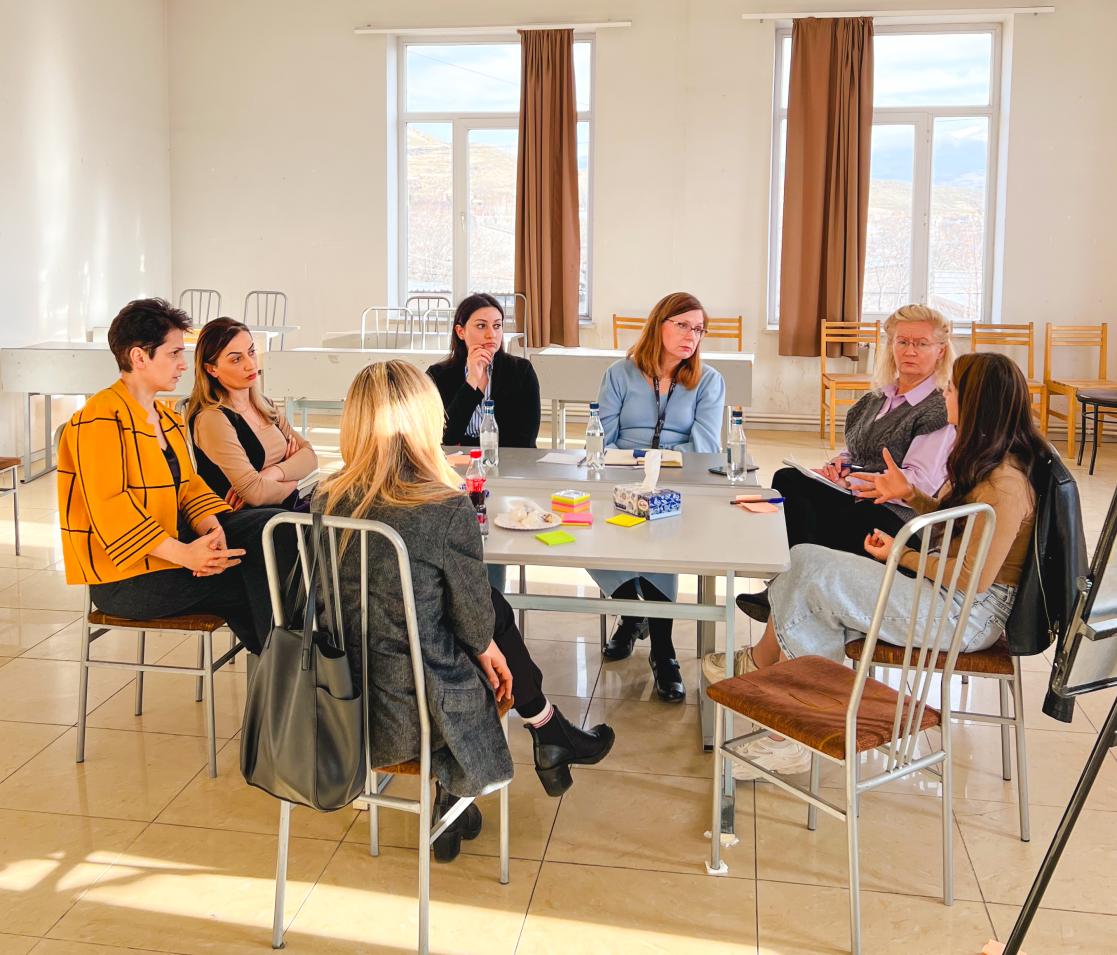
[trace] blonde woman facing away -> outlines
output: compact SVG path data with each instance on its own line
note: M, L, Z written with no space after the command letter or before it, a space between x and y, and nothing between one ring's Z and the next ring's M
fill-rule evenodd
M496 702L511 697L533 738L536 772L549 795L559 796L572 785L570 765L597 763L611 750L614 732L603 723L586 732L568 722L542 692L542 674L530 657L506 599L486 579L481 538L475 512L440 447L445 413L437 389L424 373L408 363L396 360L367 366L354 378L344 405L340 441L344 467L321 485L311 504L315 512L381 521L396 529L407 545L426 676L426 691L432 731L432 770L438 781L437 811L443 812L456 797L479 795L512 776L512 763L497 715ZM368 727L373 768L418 757L420 739L400 580L394 570L395 556L388 542L373 536L369 542L369 566L377 568L368 592L369 644L364 650L370 690ZM481 813L474 803L435 841L435 859L448 862L458 855L461 840L474 838L481 830ZM360 614L360 553L342 537L340 576L342 604L350 615ZM349 641L362 632L360 619L346 618L345 631ZM349 649L355 666L360 660L360 642Z
M245 325L230 318L217 318L204 326L198 337L195 352L195 381L187 412L199 473L214 491L224 497L233 508L269 506L293 509L299 505L298 482L318 469L318 461L311 444L294 431L279 409L264 397L260 389L260 368L252 335Z

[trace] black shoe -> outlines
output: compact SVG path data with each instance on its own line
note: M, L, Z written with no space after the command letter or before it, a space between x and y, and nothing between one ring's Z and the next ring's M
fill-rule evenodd
M611 750L615 737L614 731L607 724L598 724L587 732L570 723L556 707L547 723L538 728L525 724L533 739L536 772L548 795L555 797L560 796L573 785L569 766L595 764L604 758Z
M736 596L736 605L750 618L761 623L767 623L770 616L770 606L768 588L760 592L751 594L745 593Z
M648 638L649 632L648 619L620 616L612 636L606 643L603 652L604 658L611 661L617 661L625 659L631 655L636 640Z
M482 827L482 815L475 803L471 803L433 844L434 857L437 862L446 863L453 861L460 853L461 840L473 840L480 834ZM436 783L436 823L451 807L458 797L444 790Z
M655 681L656 692L663 701L670 702L680 702L685 700L686 693L677 659L671 658L658 661L654 656L650 656L650 664Z

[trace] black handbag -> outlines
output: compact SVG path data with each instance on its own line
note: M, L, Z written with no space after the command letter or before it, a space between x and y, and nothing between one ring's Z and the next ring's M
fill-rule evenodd
M363 709L359 685L355 683L341 636L334 623L321 542L322 529L321 516L315 513L312 528L312 555L302 631L274 626L267 637L247 693L240 752L242 773L247 783L280 799L322 811L333 811L349 805L363 790L365 779ZM325 628L315 626L317 596L323 597Z

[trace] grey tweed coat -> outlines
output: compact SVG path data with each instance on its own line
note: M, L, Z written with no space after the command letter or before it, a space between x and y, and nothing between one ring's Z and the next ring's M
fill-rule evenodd
M416 507L378 507L364 517L390 525L401 535L408 549L424 666L427 704L431 723L432 771L447 791L460 796L476 796L513 776L513 764L497 714L494 695L474 659L493 639L494 613L475 510L464 495ZM419 720L395 550L384 538L369 535L369 638L366 652L369 686L369 733L372 767L418 758L420 746ZM342 557L339 574L346 641L358 685L361 619L359 546L354 543ZM335 507L331 513L350 517L346 507ZM322 495L314 497L313 510L322 510Z

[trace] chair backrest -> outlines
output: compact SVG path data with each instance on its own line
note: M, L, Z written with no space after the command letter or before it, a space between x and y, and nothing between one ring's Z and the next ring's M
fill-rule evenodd
M178 307L184 310L190 318L193 325L200 326L205 324L221 315L221 295L217 290L201 288L189 288L184 290L179 294Z
M404 303L404 307L408 308L414 315L423 316L431 309L448 310L452 311L454 307L452 301L448 295L433 293L417 293L409 296Z
M940 559L932 579L933 588L919 587L908 617L902 667L899 673L899 692L887 754L885 773L908 767L916 758L916 749L933 682L941 678L940 702L944 734L949 732L949 685L995 527L995 513L988 504L968 504L914 517L897 532L885 571L846 714L846 758L856 759L856 731L859 707L883 620L889 611L889 599L899 572L899 558L908 546L918 549L917 579L923 579L930 552L941 547L941 555L957 547L951 573L946 575L947 561ZM956 623L952 625L949 618L960 594L962 601ZM964 562L971 573L965 587L958 586ZM941 670L935 666L941 653L946 658Z
M992 324L975 322L970 325L971 352L977 352L980 346L1007 347L1027 347L1027 376L1030 381L1034 376L1034 323L1018 324Z
M449 350L451 332L454 316L454 308L428 308L419 317L418 347L425 350Z
M286 325L287 303L287 296L283 292L271 290L253 290L247 293L244 304L243 323L247 325L262 326Z
M707 333L706 337L712 339L725 339L737 341L737 351L743 350L743 316L739 315L735 317L708 317L706 323Z
M612 318L613 338L613 349L619 348L619 335L621 331L634 331L638 334L641 333L647 321L647 317L627 317L614 314Z
M430 774L430 721L409 556L405 542L395 529L381 522L325 515L322 519L325 540L321 542L328 593L321 594L322 600L332 600L338 639L347 647L358 641L346 639L340 584L341 536L348 531L352 535L348 543L349 550L356 549L360 568L360 666L362 689L363 726L369 726L369 699L367 659L370 579L374 581L382 578L386 571L383 560L369 566L369 539L378 534L394 548L403 601L402 612L405 620L420 729L420 779L428 779ZM269 520L263 531L263 548L274 623L276 627L293 626L286 618L284 583L280 578L275 552L274 533L282 525L293 525L304 583L309 585L310 557L313 552L311 538L313 519L311 514L283 512ZM364 732L365 765L371 767L368 733Z
M396 349L410 349L418 347L415 340L420 333L420 329L412 312L407 307L381 306L370 306L361 313L361 348Z
M875 351L880 345L881 322L877 321L867 322L842 322L822 321L820 333L820 368L822 376L826 374L827 346L831 344L852 345ZM851 356L849 360L857 360Z
M1052 349L1058 347L1088 348L1096 347L1099 351L1097 379L1106 379L1107 373L1108 323L1093 325L1058 325L1050 323L1045 328L1044 375L1045 380L1052 379Z

